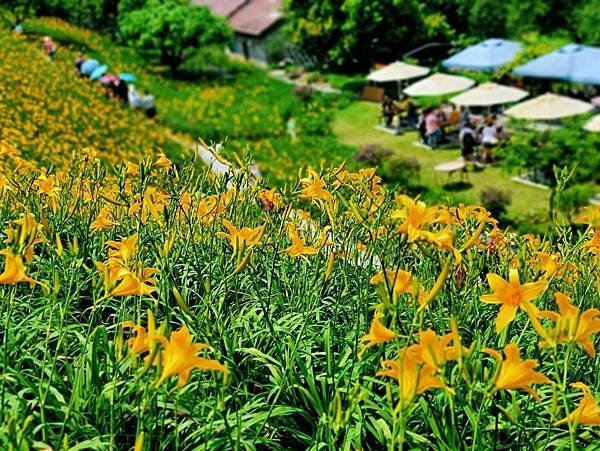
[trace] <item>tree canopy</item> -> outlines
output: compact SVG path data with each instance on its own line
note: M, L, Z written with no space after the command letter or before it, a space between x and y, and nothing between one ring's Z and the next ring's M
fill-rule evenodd
M288 33L293 42L306 53L317 58L321 64L344 70L366 70L375 62L384 62L399 58L405 53L420 45L433 42L445 43L494 37L520 39L523 33L535 32L547 35L561 35L573 40L594 45L600 44L600 33L597 25L600 20L600 3L596 0L545 0L508 0L501 2L493 0L287 0L285 4L288 15Z
M119 30L122 37L131 44L151 56L157 57L161 63L169 66L172 72L176 72L183 62L201 47L214 44L221 45L226 45L231 37L231 30L225 20L214 15L205 6L191 6L186 1L170 0L165 1L155 0L150 0L142 8L123 14L119 22Z

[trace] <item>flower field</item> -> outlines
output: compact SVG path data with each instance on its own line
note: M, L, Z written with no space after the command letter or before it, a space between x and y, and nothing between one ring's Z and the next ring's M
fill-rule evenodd
M0 145L0 321L2 376L0 380L0 448L5 449L445 449L595 449L599 436L597 333L600 329L600 208L582 210L577 228L557 230L557 241L548 242L534 236L518 236L498 228L494 219L481 207L430 205L385 189L373 170L350 171L333 167L320 173L310 170L280 191L250 181L247 171L217 179L191 159L175 166L164 154L111 164L98 160L102 153L84 149L69 166L59 165L63 155L51 153L56 170L29 158L4 140Z
M70 163L72 152L80 150L82 138L97 150L102 157L113 163L126 159L137 159L141 155L156 153L161 149L180 153L182 149L169 141L162 129L113 99L107 99L98 83L92 83L75 75L73 60L65 55L52 62L48 61L39 43L33 45L26 39L3 29L0 34L0 137L16 145L26 156L50 164L65 166Z
M152 93L156 98L159 122L164 127L183 135L201 137L208 142L228 142L224 152L232 159L237 155L241 160L251 155L262 172L276 185L292 182L302 165L307 163L319 167L323 162L336 163L353 159L354 151L351 147L340 144L331 134L330 121L333 115L333 100L321 95L315 95L305 102L293 95L291 86L279 80L268 77L263 71L246 63L234 62L222 57L208 57L191 63L189 70L198 81L175 79L149 66L145 60L130 49L121 46L93 32L77 27L55 18L37 18L26 21L25 29L36 36L51 35L59 42L58 59L64 72L60 85L73 82L72 65L78 50L109 65L109 72L132 72L138 76L137 88ZM38 52L40 72L49 66ZM290 135L288 122L291 117L294 122L294 139ZM129 127L140 122L139 116L136 120L122 127ZM170 152L166 149L167 153L176 157L179 152ZM98 134L104 133L97 126ZM21 53L13 53L13 59ZM115 133L110 136L121 136Z

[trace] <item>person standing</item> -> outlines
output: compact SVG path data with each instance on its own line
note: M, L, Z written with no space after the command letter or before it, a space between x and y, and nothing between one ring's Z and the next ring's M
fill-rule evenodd
M488 116L485 120L484 126L481 130L482 156L482 163L490 163L492 160L492 150L498 143L497 129L493 118L494 117Z
M477 142L477 138L476 133L470 121L469 121L460 129L459 134L459 139L461 146L461 150L463 159L469 161L474 160L475 154L475 149Z
M51 60L54 58L56 51L56 47L54 43L51 39L50 37L46 36L43 39L43 47L45 51Z
M426 131L427 145L432 149L438 148L442 135L440 116L439 112L433 108L425 118L425 125Z

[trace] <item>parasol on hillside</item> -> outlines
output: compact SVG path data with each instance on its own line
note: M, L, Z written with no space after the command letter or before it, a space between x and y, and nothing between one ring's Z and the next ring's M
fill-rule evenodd
M128 83L133 83L137 81L137 77L133 74L124 72L126 73L120 73L119 76L120 79L125 81Z
M600 115L597 115L592 118L584 125L584 129L591 132L600 132Z
M426 67L410 64L398 61L370 73L367 77L368 81L379 82L395 82L406 80L423 76L429 73L430 69Z
M551 120L574 116L588 112L594 108L590 103L568 97L547 93L530 100L520 103L506 110L505 114L514 118L530 120Z
M94 80L95 79L99 79L101 76L105 74L108 69L108 67L107 65L103 65L98 67L90 74L90 78Z
M505 104L519 101L528 96L528 92L514 87L501 85L494 83L484 83L480 85L451 98L450 102L460 106L481 106L481 107Z
M404 93L410 96L416 97L421 96L439 96L465 90L469 88L475 84L475 81L469 78L455 75L437 73L415 83L404 89Z
M94 59L87 59L82 63L81 68L81 73L87 76L91 75L91 74L94 70L100 66L100 62L98 60Z

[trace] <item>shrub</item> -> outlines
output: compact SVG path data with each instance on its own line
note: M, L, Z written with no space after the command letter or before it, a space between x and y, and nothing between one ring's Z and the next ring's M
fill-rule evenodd
M396 184L402 187L408 187L417 180L419 179L421 167L417 159L405 157L398 153L394 153L383 161L382 166L382 172L385 182Z
M355 157L356 161L367 166L378 166L382 164L383 159L390 156L393 152L392 150L385 148L378 144L363 144L359 149Z
M511 202L511 196L510 192L493 187L489 187L482 190L480 194L480 200L483 206L492 213L495 217L499 218L506 212L506 208Z

